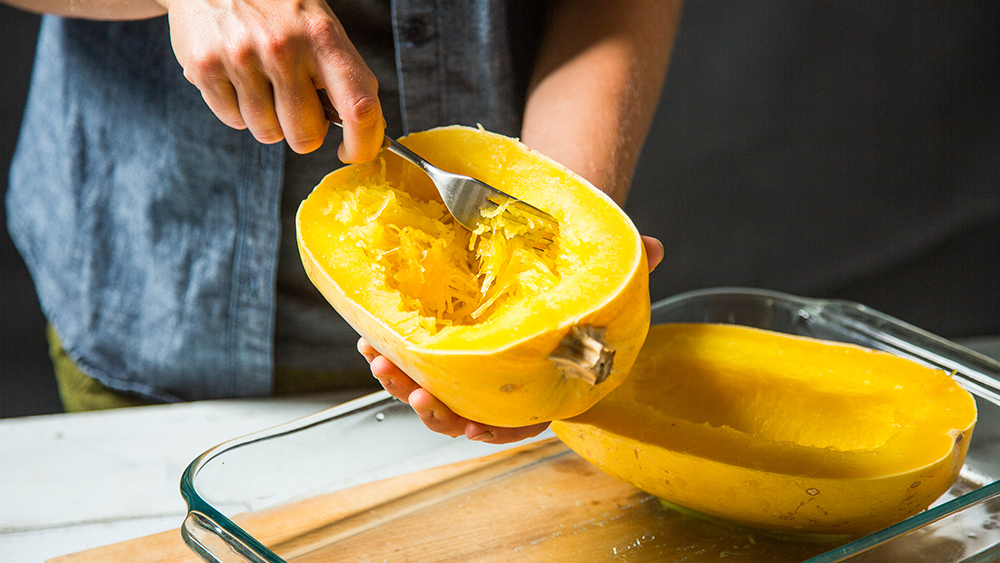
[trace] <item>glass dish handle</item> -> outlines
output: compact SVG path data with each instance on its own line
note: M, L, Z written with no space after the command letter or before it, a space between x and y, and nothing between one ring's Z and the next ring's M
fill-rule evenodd
M860 335L875 348L885 350L919 361L950 373L965 388L1000 406L1000 362L987 356L961 346L904 322L859 304L847 301L824 301L816 300L804 305L799 313L805 320L823 322L826 329L837 327L856 338Z

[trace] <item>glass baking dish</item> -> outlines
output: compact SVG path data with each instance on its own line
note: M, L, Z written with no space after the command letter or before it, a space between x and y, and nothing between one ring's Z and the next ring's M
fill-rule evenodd
M948 371L976 397L980 415L959 481L927 511L866 537L817 540L776 536L665 508L650 497L597 471L547 433L525 443L497 447L443 436L427 431L410 409L381 391L278 427L222 444L194 459L181 478L181 492L190 509L181 529L185 543L205 561L219 563L297 563L316 561L712 561L731 556L746 561L829 563L842 561L979 562L1000 560L1000 362L855 303L812 299L753 289L723 288L684 293L653 304L652 324L679 322L731 323L857 344L901 355Z

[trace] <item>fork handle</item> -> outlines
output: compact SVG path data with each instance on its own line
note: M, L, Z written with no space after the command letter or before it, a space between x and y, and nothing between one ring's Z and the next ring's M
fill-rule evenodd
M396 154L412 163L428 173L438 172L437 168L431 165L424 159L401 144L387 136L386 135L382 147Z
M409 161L427 172L432 166L424 159L387 135L385 135L381 148L387 149ZM318 89L317 93L321 102L325 118L339 127L343 128L342 121L338 113L332 104L327 93L324 89Z
M333 105L325 89L317 89L317 94L321 103L325 118L329 121L343 128L343 124L338 112Z

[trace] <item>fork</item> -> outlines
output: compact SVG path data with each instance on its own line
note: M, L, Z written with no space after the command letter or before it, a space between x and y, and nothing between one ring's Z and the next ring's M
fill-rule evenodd
M414 152L386 135L381 146L417 166L427 174L437 189L447 209L459 224L474 232L485 219L493 216L497 208L502 209L504 218L529 227L527 231L521 231L517 234L536 249L544 252L550 249L559 228L558 221L549 214L527 203L472 177L445 171L432 165ZM326 119L343 128L340 118L324 90L318 90Z

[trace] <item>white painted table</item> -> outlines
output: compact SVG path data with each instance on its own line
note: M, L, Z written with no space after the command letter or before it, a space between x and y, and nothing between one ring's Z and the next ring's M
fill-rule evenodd
M296 398L212 401L0 420L0 563L39 563L51 558L180 527L187 508L179 493L179 481L185 467L197 456L217 444L305 416L359 396L355 393Z

